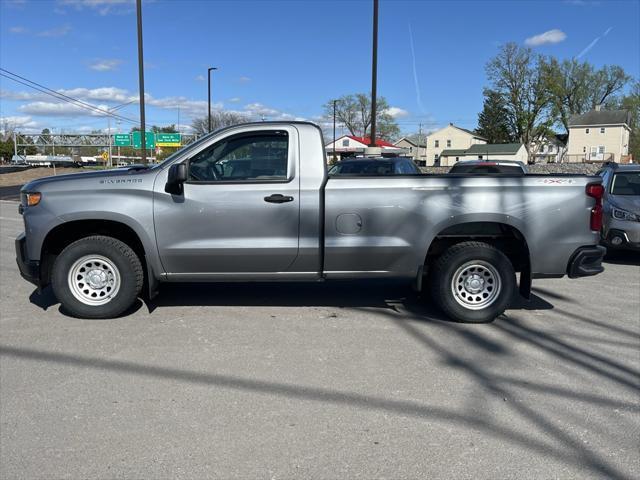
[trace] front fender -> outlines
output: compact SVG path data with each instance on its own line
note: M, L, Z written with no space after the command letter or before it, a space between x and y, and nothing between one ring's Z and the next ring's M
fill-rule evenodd
M153 217L151 212L136 216L135 212L126 215L119 212L104 210L90 211L77 211L64 214L58 217L59 222L56 226L65 223L86 220L101 220L117 222L125 225L135 232L141 242L144 249L147 263L155 272L164 272L161 265L155 243L155 235L153 223Z

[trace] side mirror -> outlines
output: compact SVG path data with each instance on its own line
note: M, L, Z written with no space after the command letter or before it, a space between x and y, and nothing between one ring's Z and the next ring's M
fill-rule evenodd
M180 163L171 165L168 172L168 176L167 181L165 187L165 192L169 193L173 195L182 195L183 191L183 184L187 179L187 167L185 163Z

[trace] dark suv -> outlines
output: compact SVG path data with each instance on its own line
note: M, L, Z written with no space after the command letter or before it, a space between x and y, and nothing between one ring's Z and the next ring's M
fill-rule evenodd
M611 162L606 164L598 173L603 179L603 185L605 189L603 200L604 215L602 233L602 240L608 247L640 250L640 164L622 165Z

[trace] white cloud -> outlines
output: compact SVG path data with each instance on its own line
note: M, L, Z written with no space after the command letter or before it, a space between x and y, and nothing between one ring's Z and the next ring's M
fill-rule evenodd
M28 92L17 92L8 90L0 89L0 98L8 100L21 101L25 101L32 100L38 98L42 96L41 94L32 93Z
M525 45L534 47L543 45L548 44L555 44L561 42L565 40L567 36L564 32L558 29L553 29L543 33L530 37L525 40Z
M100 112L89 110L75 104L64 102L57 103L59 102L36 101L18 107L19 111L26 114L40 116L66 117L69 116L103 116ZM95 107L106 111L109 107L108 105L95 105Z
M244 110L245 112L250 114L254 116L277 116L281 114L279 110L268 107L260 103L253 103L245 105Z
M408 111L401 108L392 106L388 108L385 112L395 119L405 117L409 115Z
M116 13L127 14L133 12L135 5L135 0L58 0L58 4L62 7L74 7L76 10L89 9L96 11L101 15L107 15L111 13Z
M155 98L150 95L145 95L145 100L148 105L163 109L176 110L180 108L181 113L185 114L186 116L193 117L205 115L207 110L207 100L192 100L182 96ZM221 103L212 103L212 109L223 109L223 104Z
M58 27L54 28L37 33L37 36L44 37L59 37L67 35L71 31L71 27L68 25Z
M124 89L113 87L102 87L91 89L84 88L62 89L56 90L60 93L76 98L87 101L100 101L107 102L122 103L138 99L137 93L131 93Z
M196 81L198 81L202 82L206 80L205 76L203 75L197 75L195 78Z
M247 83L251 81L251 78L246 76L243 76L239 77L239 82L242 83Z
M29 30L22 26L15 26L9 28L9 32L15 34L21 34L28 33Z
M122 60L116 59L98 59L88 66L90 69L101 72L115 70L122 62Z
M4 130L5 125L9 130L13 129L23 131L28 131L33 129L37 129L39 126L38 122L34 121L31 116L4 116L0 118L0 130Z
M100 112L93 111L62 100L58 101L50 96L39 92L28 92L0 90L0 98L12 101L22 102L16 111L23 115L49 117L61 117L65 118L100 117L104 115ZM138 102L138 93L115 87L87 88L79 87L68 89L59 89L57 92L88 103L99 109L106 110L118 104L130 102ZM147 106L174 112L180 109L181 118L189 119L205 116L207 108L207 101L191 99L183 96L155 97L147 92L145 99ZM302 121L307 119L300 116L271 107L258 102L247 104L239 108L226 110L244 115L253 120L259 120L263 118L270 120L297 120ZM407 112L397 107L391 107L392 115L402 116ZM221 110L225 108L224 103L218 102L211 105L213 110ZM236 104L242 100L238 97L233 97L226 102ZM120 113L125 117L136 118L136 114ZM148 116L153 117L152 111Z

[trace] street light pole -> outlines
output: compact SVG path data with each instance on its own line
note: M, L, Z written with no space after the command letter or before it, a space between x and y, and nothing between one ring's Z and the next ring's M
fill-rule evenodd
M336 143L335 145L336 139L336 108L337 100L333 100L333 153L332 158L333 156L333 161L335 161L335 157Z
M373 0L373 31L372 66L371 113L371 130L370 147L376 147L376 129L377 101L377 57L378 35L378 0Z
M136 100L132 100L113 107L107 110L108 114L107 116L108 120L108 135L109 139L108 144L108 153L109 161L108 166L111 167L113 166L112 157L112 146L111 123L111 114L116 111L134 102ZM120 148L118 146L118 157L120 152Z
M142 23L142 0L136 0L137 22L138 55L139 81L139 90L141 137L141 161L143 165L147 163L146 153L145 122L145 106L144 89L143 46Z
M207 71L208 75L208 131L210 134L212 127L211 104L211 73L213 70L217 70L217 67L209 67Z

